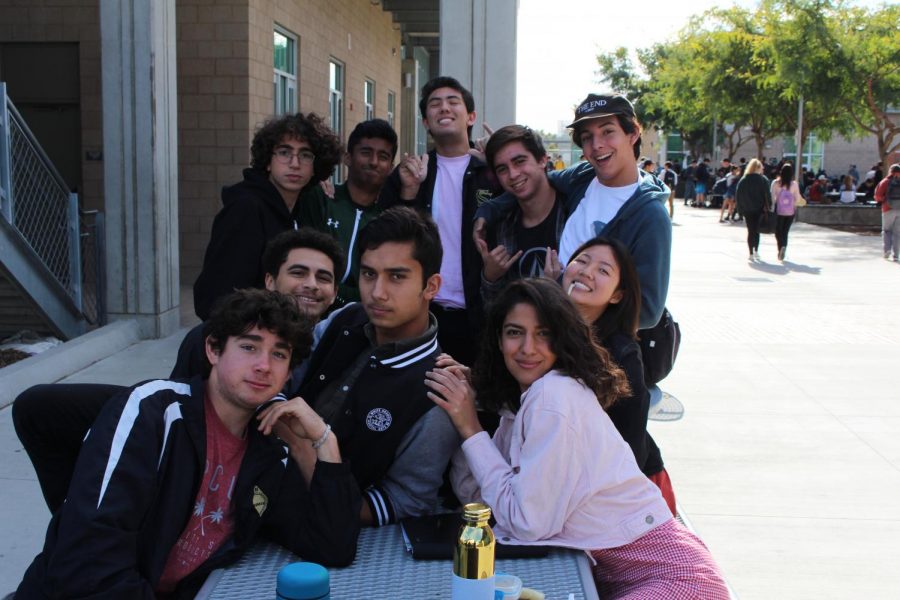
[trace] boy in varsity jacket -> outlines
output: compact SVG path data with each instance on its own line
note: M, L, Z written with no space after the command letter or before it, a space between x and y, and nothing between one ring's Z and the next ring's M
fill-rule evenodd
M434 221L406 207L394 207L371 222L359 233L361 302L347 306L334 316L315 350L299 392L339 435L342 449L363 491L362 524L386 525L407 516L430 513L435 506L444 471L460 440L448 417L426 397L425 372L431 370L440 351L437 339L437 323L428 306L440 287L441 243Z
M50 523L43 552L34 559L16 593L16 598L82 597L109 598L192 598L210 571L235 561L261 534L307 559L331 565L346 565L353 561L359 529L360 492L347 464L342 463L336 436L301 398L275 403L258 412L286 383L292 364L307 352L312 337L293 300L274 291L242 290L228 297L207 323L206 351L211 367L208 379L158 380L140 384L107 402L84 442L65 504Z

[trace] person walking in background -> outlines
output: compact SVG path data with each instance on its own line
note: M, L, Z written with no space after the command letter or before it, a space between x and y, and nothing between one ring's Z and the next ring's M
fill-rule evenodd
M730 171L726 176L726 189L724 195L724 200L720 212L720 223L727 221L732 221L735 217L735 208L736 206L735 197L737 185L740 178L740 167L736 165L730 166Z
M695 186L696 180L695 175L697 167L697 160L692 158L688 166L684 170L682 174L685 180L684 197L684 204L685 206L693 204L695 196Z
M776 209L775 235L778 247L778 260L783 261L785 257L789 231L794 219L795 212L797 205L802 206L806 203L801 194L798 183L794 179L794 169L790 163L785 163L781 169L779 177L772 182L771 189L771 196L774 200Z
M712 175L709 164L710 162L709 158L705 158L703 162L699 163L695 171L695 188L696 198L695 207L705 207L707 188L710 182Z
M749 162L744 175L737 183L735 194L735 198L738 209L745 219L747 230L747 241L750 260L759 260L758 248L760 237L760 229L763 219L767 219L771 200L771 194L768 181L762 173L763 166L760 160L754 158Z
M891 165L888 177L882 180L876 188L874 196L876 201L880 204L882 212L883 256L886 260L890 258L892 251L894 262L900 261L900 164L896 163Z

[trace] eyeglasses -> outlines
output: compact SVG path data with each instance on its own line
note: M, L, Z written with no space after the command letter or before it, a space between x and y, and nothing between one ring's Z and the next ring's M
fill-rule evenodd
M291 150L287 148L279 148L274 151L273 155L276 160L282 164L290 164L295 156L300 164L312 164L315 159L314 153L309 150L302 149L295 153Z

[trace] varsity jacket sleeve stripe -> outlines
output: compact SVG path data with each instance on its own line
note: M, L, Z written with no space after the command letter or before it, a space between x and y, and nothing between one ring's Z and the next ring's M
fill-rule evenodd
M180 411L177 407L190 393L189 385L165 381L151 381L110 400L94 424L81 449L66 502L51 522L43 552L31 565L20 588L21 597L110 598L155 598L154 582L149 582L140 567L140 531L148 511L157 498L160 457L166 450L163 440L168 440L168 430L177 422Z
M168 389L183 395L190 395L190 385L161 380L149 382L133 389L124 407L115 429L106 464L97 502L97 510L102 503L110 480L121 458L124 447L129 438L139 413L141 401L147 397L163 389ZM162 447L164 448L171 422L166 418L165 435ZM157 467L161 463L162 457L161 451ZM180 410L177 415L180 417Z
M364 499L369 506L371 514L375 517L376 522L376 526L380 527L395 522L395 514L389 498L385 494L382 490L375 486L372 486L365 491Z
M445 411L435 406L423 415L406 434L398 447L394 460L384 478L375 486L367 490L367 499L373 507L373 489L378 495L378 499L388 508L382 513L388 518L383 522L377 510L372 511L382 525L395 522L406 517L428 514L434 510L438 501L438 493L443 481L443 474L453 454L459 446L460 438Z

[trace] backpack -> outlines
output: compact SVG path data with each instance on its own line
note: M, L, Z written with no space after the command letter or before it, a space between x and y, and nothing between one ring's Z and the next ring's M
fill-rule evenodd
M716 181L713 186L712 191L713 195L723 195L726 193L728 185L727 182L727 178L721 178Z
M664 183L671 189L675 186L675 173L669 169L664 172L663 179Z
M786 188L782 186L776 197L776 210L777 214L785 216L794 214L794 197L792 192L789 187Z
M887 192L885 197L888 204L891 209L896 209L900 208L900 178L892 176L891 174L888 186Z
M642 355L645 382L648 387L655 385L670 373L674 365L680 345L681 336L680 327L668 309L664 309L660 320L654 327L638 331L639 343Z

